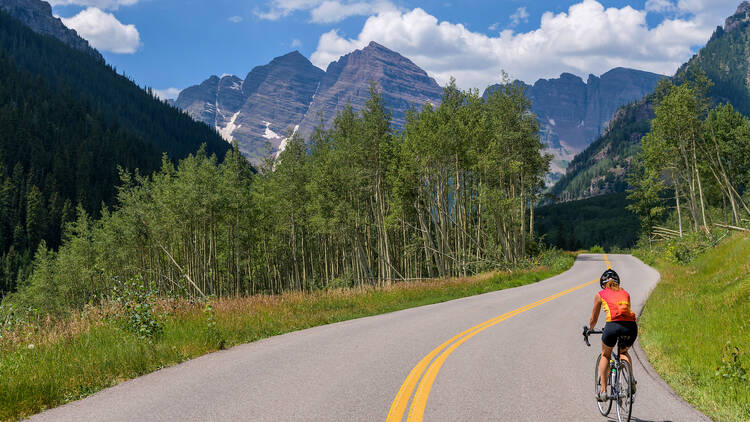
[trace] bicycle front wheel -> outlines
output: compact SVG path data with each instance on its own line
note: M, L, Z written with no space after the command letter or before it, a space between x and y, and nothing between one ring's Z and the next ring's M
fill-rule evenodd
M600 353L596 360L595 375L595 390L594 392L596 396L601 390L601 386L600 371L599 367L602 356ZM612 401L608 400L604 402L599 402L597 399L597 405L600 412L603 416L607 416L610 413L612 405Z
M627 361L623 360L622 359L617 380L617 390L618 396L616 399L617 413L619 422L629 422L631 417L632 407L632 371L630 365Z

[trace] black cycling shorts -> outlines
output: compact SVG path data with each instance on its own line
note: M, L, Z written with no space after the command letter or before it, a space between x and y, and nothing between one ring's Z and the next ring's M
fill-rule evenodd
M617 321L613 322L607 322L603 328L602 337L602 342L609 347L614 347L619 339L619 348L622 349L627 348L633 345L637 337L638 331L637 323L629 321Z

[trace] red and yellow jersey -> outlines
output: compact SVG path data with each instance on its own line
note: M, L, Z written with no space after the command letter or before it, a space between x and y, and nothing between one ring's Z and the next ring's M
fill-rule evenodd
M616 291L609 289L604 289L598 293L602 300L602 307L607 316L606 320L607 322L616 321L629 321L636 322L636 315L631 311L630 304L630 297L628 292L623 289Z

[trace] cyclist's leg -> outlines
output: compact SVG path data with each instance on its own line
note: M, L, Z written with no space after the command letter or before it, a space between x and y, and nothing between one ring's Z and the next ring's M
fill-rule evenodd
M631 368L631 375L632 373L633 369L632 361L628 353L630 347L625 347L620 350L620 358L623 360L627 361Z
M634 323L630 324L625 324L625 329L618 339L620 355L622 359L626 360L630 366L631 373L631 377L633 377L634 368L631 357L630 357L628 352L630 348L634 343L637 337L638 330L637 329L637 324Z
M607 385L608 381L608 374L609 364L613 347L605 345L602 341L602 358L599 363L600 380L601 384L601 391L606 392Z
M608 321L602 329L602 355L605 359L600 359L600 375L602 391L606 391L608 380L608 375L609 361L610 361L613 348L617 343L618 338L617 335L617 324Z

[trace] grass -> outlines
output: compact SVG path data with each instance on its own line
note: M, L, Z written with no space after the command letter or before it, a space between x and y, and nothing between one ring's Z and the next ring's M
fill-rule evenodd
M716 421L750 421L750 235L735 235L728 240L694 258L691 262L681 264L656 257L652 262L661 273L662 279L649 298L639 323L641 343L655 369L684 399Z
M209 305L179 300L160 300L155 308L163 325L163 334L152 340L145 340L124 328L119 317L121 311L116 304L92 307L70 315L63 320L48 320L18 326L0 332L0 420L17 420L49 408L82 398L123 381L223 348L297 330L350 319L389 312L533 283L560 273L571 266L574 259L572 254L558 254L547 266L518 272L491 273L469 278L408 282L382 288L320 291L311 293L292 293L275 296L256 296L212 300Z

